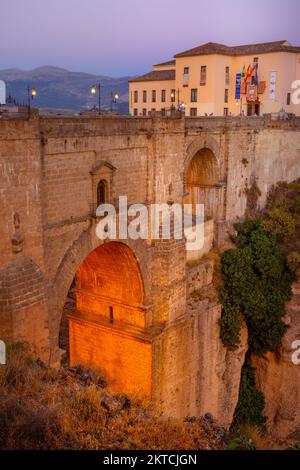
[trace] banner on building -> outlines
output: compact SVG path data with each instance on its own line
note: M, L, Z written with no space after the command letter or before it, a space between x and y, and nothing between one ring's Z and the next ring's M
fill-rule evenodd
M241 85L242 75L241 73L237 73L236 76L235 94L235 99L238 100L241 98Z
M275 71L271 71L270 74L270 98L271 100L275 100L276 96L276 78L277 72Z

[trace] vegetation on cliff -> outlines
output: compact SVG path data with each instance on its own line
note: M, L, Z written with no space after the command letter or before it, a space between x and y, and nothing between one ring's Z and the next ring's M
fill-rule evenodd
M221 320L221 337L224 344L231 349L236 348L239 343L239 337L242 321L246 322L248 329L249 350L257 355L262 355L268 351L275 351L281 340L286 328L282 318L285 313L285 302L291 297L291 284L294 276L288 265L286 256L273 235L267 232L260 220L246 220L244 223L235 225L237 235L233 238L237 248L225 251L222 256L222 269L224 284L220 292L220 296L223 307L223 312Z
M232 238L237 248L225 251L221 257L223 284L220 290L220 297L223 308L221 323L221 337L225 345L231 349L235 349L239 342L240 329L245 319L248 329L250 351L260 356L268 351L275 351L286 329L285 325L282 319L285 313L285 304L291 295L291 285L294 278L294 274L300 263L300 180L290 183L280 183L270 191L266 206L263 211L251 209L253 217L240 224L235 224L236 234Z
M234 417L232 425L232 429L238 429L240 425L248 425L258 427L264 429L267 421L263 413L265 405L265 400L262 392L256 389L255 374L255 370L251 364L250 354L248 352L241 372L241 379L240 383L238 404L235 410Z
M71 368L50 369L41 361L28 352L26 345L18 343L9 346L7 365L0 365L0 449L74 449L78 450L83 449L99 450L104 449L148 449L152 450L163 449L192 449L220 449L225 447L225 432L217 426L209 415L199 419L189 417L184 420L166 419L154 414L148 406L139 400L119 394L112 394L107 387L105 379L97 372L77 367Z
M235 413L233 427L237 428L242 423L264 427L266 419L263 415L264 397L256 388L255 379L255 371L251 365L251 353L260 356L269 351L278 353L282 338L287 328L283 320L286 302L291 298L291 286L300 263L300 179L292 183L280 183L270 191L265 208L261 212L257 208L257 202L260 192L256 187L248 208L246 221L235 225L236 233L232 238L236 248L225 251L221 258L221 266L223 283L220 289L220 299L223 306L221 321L221 340L230 349L234 349L239 345L241 327L243 322L247 323L249 350L242 370L238 404Z

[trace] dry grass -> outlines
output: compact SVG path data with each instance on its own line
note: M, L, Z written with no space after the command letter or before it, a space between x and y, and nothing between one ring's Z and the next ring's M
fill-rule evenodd
M8 347L8 364L0 367L0 449L151 449L219 449L224 447L222 431L208 419L186 419L181 421L155 416L151 409L140 401L122 396L109 394L104 378L93 371L88 371L81 368L75 369L62 368L58 370L49 369L28 352L25 344L13 344ZM117 411L108 411L101 403L105 394L118 405Z

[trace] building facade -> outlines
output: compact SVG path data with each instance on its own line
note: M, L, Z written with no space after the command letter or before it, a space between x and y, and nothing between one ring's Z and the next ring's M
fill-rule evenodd
M267 43L229 47L221 44L208 43L174 55L174 60L155 65L150 73L132 79L129 83L129 100L130 114L137 116L147 115L154 111L162 111L162 114L173 108L184 110L187 116L232 115L259 115L283 111L299 115L300 109L299 105L293 103L292 97L293 91L292 85L295 80L300 79L300 47L293 46L286 40Z

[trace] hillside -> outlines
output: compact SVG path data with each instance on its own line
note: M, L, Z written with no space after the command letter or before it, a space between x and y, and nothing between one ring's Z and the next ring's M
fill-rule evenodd
M81 72L72 72L61 68L49 66L42 66L30 71L27 71L14 68L0 71L0 80L5 80L7 87L7 96L12 95L19 103L27 103L27 86L35 87L38 92L33 105L43 110L69 110L69 112L78 112L86 110L98 105L98 96L93 96L90 92L90 88L95 84L100 82L102 86L101 95L103 108L109 109L111 92L118 92L120 96L120 100L114 109L123 114L128 114L128 77L114 78L106 76L99 76Z
M146 404L136 398L129 398L122 394L111 394L105 379L101 374L78 367L70 368L50 369L41 361L29 353L25 345L19 343L9 345L7 366L0 365L0 449L75 449L92 449L96 450L105 449L175 449L224 449L224 430L219 428L209 415L197 419L189 417L184 420L166 419L156 416Z

